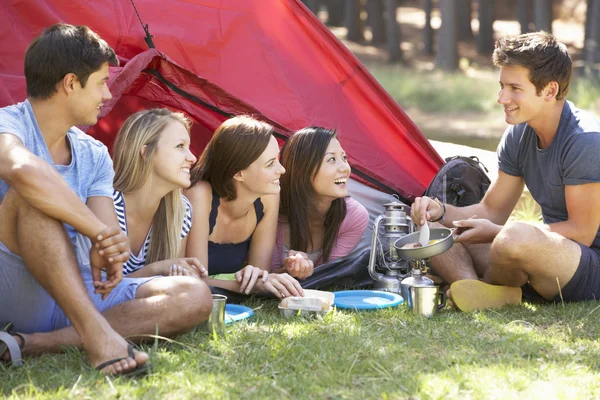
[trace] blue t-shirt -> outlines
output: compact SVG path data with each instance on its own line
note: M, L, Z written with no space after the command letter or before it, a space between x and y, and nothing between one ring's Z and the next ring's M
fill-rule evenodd
M600 120L592 114L577 108L570 102L565 102L561 115L558 129L550 145L545 149L539 149L536 132L526 123L509 127L503 137L497 151L500 170L512 176L522 176L532 196L541 206L544 223L554 223L568 220L565 196L565 186L600 182L600 163L598 159L600 152ZM593 243L593 247L600 247L600 230Z
M112 198L113 190L113 180L114 174L112 166L112 162L107 149L101 142L84 133L76 127L69 129L67 136L71 149L71 165L54 165L46 143L33 113L30 103L27 101L6 107L0 109L0 133L8 133L17 136L28 150L53 166L84 203L89 197L102 196ZM9 188L7 183L0 179L0 202L6 194ZM75 243L76 232L71 226L64 224L72 242Z

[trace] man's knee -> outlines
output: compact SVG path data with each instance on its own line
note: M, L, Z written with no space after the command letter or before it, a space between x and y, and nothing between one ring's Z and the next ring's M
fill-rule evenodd
M15 254L22 255L22 251L19 236L19 232L24 232L27 240L35 240L36 233L46 236L50 235L56 243L56 247L60 245L61 241L68 243L68 237L61 222L44 214L39 210L33 207L21 196L13 189L11 188L4 197L0 206L0 220L3 224L0 228L0 241Z
M190 324L186 327L190 329L194 327L198 324L207 320L212 309L212 298L210 290L204 281L194 278L188 278L184 280L178 279L177 285L174 285L172 294L177 300L177 308L183 321Z
M524 257L530 244L531 234L530 230L532 226L522 223L518 223L508 222L502 229L493 242L491 248L490 257L492 261L503 261L507 263L517 263Z
M36 223L41 223L45 221L62 227L60 221L48 216L36 208L30 205L22 196L17 193L14 189L10 188L3 199L0 205L0 215L2 220L13 220L16 222L25 219L25 220L34 219Z
M177 324L181 326L183 330L190 329L207 319L212 309L212 298L210 290L204 281L196 278L186 277L166 277L155 279L141 286L138 290L136 297L140 298L166 295L170 300L169 312Z

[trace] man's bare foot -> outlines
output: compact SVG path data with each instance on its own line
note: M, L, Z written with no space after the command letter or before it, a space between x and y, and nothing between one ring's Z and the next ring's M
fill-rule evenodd
M122 360L109 364L100 371L106 375L117 375L129 372L145 364L150 357L144 352L134 350L134 358L128 357L128 349L129 343L109 326L108 329L100 333L96 332L93 336L89 335L86 339L82 339L82 345L87 352L90 364L95 367L112 360L120 359Z

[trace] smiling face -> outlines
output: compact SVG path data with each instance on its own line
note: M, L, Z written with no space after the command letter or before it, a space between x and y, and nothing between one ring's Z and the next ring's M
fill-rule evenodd
M92 125L96 124L101 108L104 103L112 98L110 91L107 84L109 76L109 72L108 63L105 63L100 69L90 74L84 88L76 77L73 86L73 90L70 96L69 107L74 119L74 125Z
M178 121L172 120L166 126L160 134L153 160L153 166L152 171L155 177L160 179L173 187L173 189L189 187L191 183L190 178L190 170L197 158L190 152L190 136L186 128Z
M499 79L500 87L500 91L498 97L498 103L504 107L505 116L505 120L509 125L514 125L526 122L531 125L545 117L544 111L547 104L545 98L548 94L548 87L544 88L539 96L535 86L529 79L529 71L527 68L518 66L504 66L500 68L500 75Z
M279 147L276 139L271 136L269 143L261 155L246 169L237 173L234 179L244 186L247 190L260 196L270 194L278 194L280 191L280 184L279 179L285 172L285 170L279 161Z
M329 144L319 168L312 181L313 188L316 195L332 199L348 197L347 181L350 175L351 169L347 161L346 154L337 139L333 138Z

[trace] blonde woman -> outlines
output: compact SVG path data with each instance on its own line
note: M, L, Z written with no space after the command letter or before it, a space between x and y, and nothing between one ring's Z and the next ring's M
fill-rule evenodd
M187 236L191 228L192 218L192 208L189 202L182 194L182 189L190 185L190 171L196 160L190 149L190 122L183 114L164 109L151 109L139 112L131 116L125 121L116 138L113 149L113 160L115 172L113 200L121 229L128 236L131 248L131 257L123 266L123 275L129 277L140 277L160 275L169 276L193 276L201 278L206 277L206 270L196 258L184 258L186 248Z

